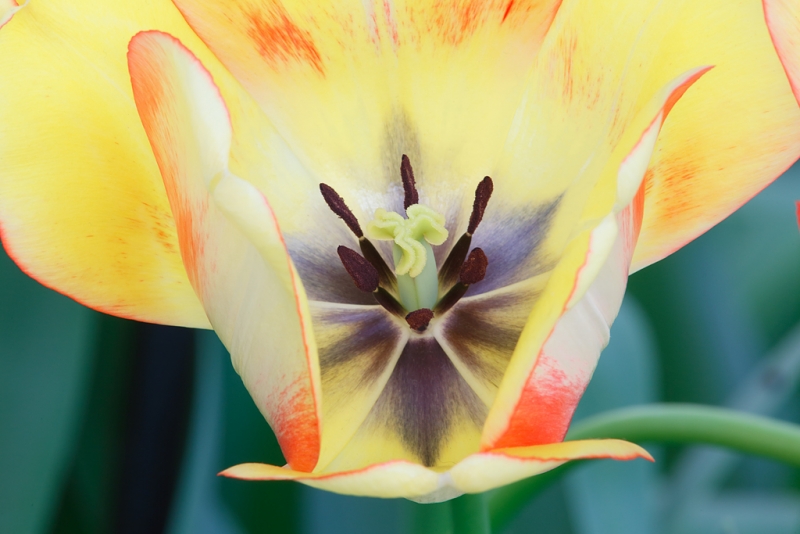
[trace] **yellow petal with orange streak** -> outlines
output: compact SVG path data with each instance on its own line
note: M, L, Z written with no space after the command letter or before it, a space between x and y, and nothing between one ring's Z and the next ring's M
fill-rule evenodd
M743 204L788 168L800 154L800 112L768 34L761 2L735 2L712 0L701 2L687 2L677 18L674 27L659 45L663 53L653 55L651 69L655 72L669 70L676 64L715 65L714 69L704 76L678 103L663 127L647 174L644 216L640 237L633 260L632 270L637 270L671 253L704 232ZM783 24L791 24L790 19L783 19Z
M286 248L277 220L266 199L254 186L228 171L232 132L228 110L210 74L190 51L171 35L152 31L137 34L130 44L128 57L135 101L162 175L175 219L185 268L216 332L231 353L232 363L274 431L288 462L300 470L313 470L319 455L320 431L320 405L319 368L306 295Z
M0 90L5 104L0 109L0 159L3 163L0 184L0 215L4 247L25 272L47 285L91 307L112 314L145 321L208 328L208 320L190 284L181 261L175 226L157 167L134 106L125 59L129 38L142 28L161 27L199 43L171 3L165 0L129 2L54 1L25 3L0 30Z
M637 458L653 460L649 453L636 444L616 439L571 441L526 447L499 449L473 455L465 459L449 471L453 486L466 493L479 493L548 471L569 461L583 459L604 459L631 460Z
M241 464L227 469L219 474L228 477L249 480L295 480L314 487L343 494L389 498L422 496L436 491L439 484L439 474L432 470L411 462L395 461L369 466L359 470L328 473L307 473L265 464Z
M545 291L543 299L537 302L519 341L485 425L482 440L482 449L559 441L564 437L574 410L591 376L601 351L608 342L608 330L616 315L625 290L632 249L638 235L642 212L643 196L634 194L639 188L660 127L673 106L692 84L708 69L698 68L679 76L656 94L631 123L630 131L624 131L594 191L611 190L604 195L609 199L587 207L596 213L598 208L615 209L622 203L625 208L619 214L609 213L589 232L574 241L559 264Z
M792 0L763 0L763 4L766 21L772 40L798 102L800 102L800 4Z
M407 461L396 461L371 465L362 469L327 473L307 473L265 464L250 463L238 465L225 470L219 475L246 480L295 480L310 486L343 494L389 498L403 497L420 502L438 502L450 499L465 493L478 493L502 486L552 469L570 460L607 458L622 460L641 458L652 460L651 456L638 445L620 440L606 439L577 441L527 447L501 449L470 455L448 471L440 472Z
M453 190L478 181L489 172L506 139L525 88L532 61L557 10L560 1L453 0L448 2L347 0L308 3L299 0L261 1L178 0L176 4L196 31L256 99L306 168L345 197L357 215L391 205L398 181L400 154L409 154L424 202L437 209L452 208ZM498 188L495 194L513 196L508 188Z

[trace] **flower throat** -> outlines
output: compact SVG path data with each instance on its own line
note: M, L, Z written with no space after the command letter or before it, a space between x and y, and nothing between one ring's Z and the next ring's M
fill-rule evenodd
M407 216L381 209L376 210L374 218L363 231L357 219L341 197L327 184L320 184L320 191L329 208L341 218L358 239L361 254L345 246L339 246L337 251L343 265L358 289L372 294L377 302L394 315L405 319L410 328L418 332L425 331L434 317L442 315L463 297L470 285L480 282L485 277L488 260L481 248L470 249L472 236L480 223L493 190L492 180L487 176L478 184L467 230L454 245L438 272L432 247L443 244L448 236L444 217L429 207L420 203L412 167L408 156L402 155L400 172L404 190L404 208ZM370 240L393 241L393 253L394 271L389 267Z

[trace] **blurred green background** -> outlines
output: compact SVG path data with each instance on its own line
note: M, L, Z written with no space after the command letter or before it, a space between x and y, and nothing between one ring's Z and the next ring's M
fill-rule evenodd
M249 483L216 477L219 470L246 461L283 462L275 440L232 369L226 352L213 333L144 325L97 314L30 280L5 255L0 260L0 502L0 534L114 532L188 534L307 533L404 533L420 521L441 514L437 532L447 532L449 518L435 506L421 506L407 501L342 497L291 483ZM800 243L793 202L800 197L800 169L794 168L733 216L673 256L634 275L608 345L575 419L623 406L662 401L720 405L800 423ZM657 463L600 461L581 464L534 498L505 532L547 534L800 534L800 471L784 465L709 447L671 447L649 444Z

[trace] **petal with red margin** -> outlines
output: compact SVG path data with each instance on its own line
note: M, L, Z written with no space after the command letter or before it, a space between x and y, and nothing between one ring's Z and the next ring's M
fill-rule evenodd
M407 497L419 497L436 491L440 483L440 475L432 470L411 462L403 461L394 461L381 464L376 464L359 470L328 473L307 473L265 464L241 464L227 469L219 474L228 477L249 480L295 480L314 487L344 494L388 498Z
M389 207L386 191L397 179L401 152L410 156L425 203L439 210L439 197L451 198L464 179L477 180L488 172L510 129L535 56L560 5L560 0L450 0L445 2L360 0L306 2L302 0L175 0L189 23L254 97L307 167L357 207L370 214L377 207Z
M763 0L763 4L767 26L774 45L796 98L800 103L800 5L794 0Z
M564 280L562 284L572 284L557 323L533 322L538 311L534 308L530 328L544 328L548 324L555 324L549 334L541 330L528 338L521 337L510 365L519 367L507 373L498 396L501 401L494 405L487 421L482 439L482 449L554 442L563 439L573 412L592 374L601 351L607 343L609 327L615 318L625 290L632 251L640 230L643 197L641 180L653 150L659 129L677 101L710 68L700 67L680 75L656 93L629 124L630 131L623 132L595 189L601 198L610 193L616 200L588 206L590 212L603 205L616 208L623 201L627 207L617 214L609 213L592 230L585 259L570 281Z
M548 471L566 462L581 459L606 459L631 460L636 458L653 459L647 452L636 444L613 439L575 441L535 446L494 450L469 456L448 471L441 473L410 462L395 461L371 465L362 469L327 473L307 473L265 464L241 464L225 470L219 475L246 480L295 480L314 487L343 494L389 498L404 497L420 502L438 502L456 497L464 493L478 493Z
M618 311L627 281L626 269L637 237L642 216L643 188L639 191L627 208L616 217L616 224L619 229L617 238L596 278L580 300L561 317L540 352L505 428L498 425L502 412L494 412L497 419L485 426L482 446L485 450L490 448L559 442L565 435L573 413L587 385L602 349L608 343L608 329ZM496 435L488 433L495 429Z
M20 7L15 0L2 0L0 3L0 28L6 24L20 8Z
M786 170L800 156L800 111L770 39L759 2L732 2L725 0L710 0L702 2L687 2L674 27L659 46L666 52L652 57L652 68L657 71L670 68L676 64L716 66L680 100L663 127L646 178L645 206L641 232L632 263L632 272L668 255L707 230L739 207Z
M171 36L155 31L139 33L131 42L128 59L136 104L161 172L178 229L182 257L189 277L216 331L231 353L232 361L260 410L273 428L289 464L307 472L317 464L320 440L318 364L305 293L287 252L276 220L264 196L247 182L231 174L227 168L232 133L227 109L212 79L196 57Z
M199 49L207 58L214 59L168 0L142 0L135 2L95 2L91 0L54 0L27 2L0 31L0 92L4 101L0 109L0 159L3 173L0 182L0 220L4 247L21 269L47 286L97 310L132 319L176 325L209 328L208 319L188 279L181 260L176 229L160 175L134 105L125 56L129 40L139 29L163 27Z
M583 459L604 459L631 460L637 458L653 460L649 453L636 444L616 439L589 440L572 441L525 447L498 449L470 456L451 469L448 474L452 481L453 486L466 493L478 493L502 486L535 475L543 473L569 461Z
M482 449L544 444L559 442L564 438L573 413L592 375L601 351L609 341L609 328L617 314L626 287L629 258L626 254L625 236L618 234L610 250L606 250L601 269L584 295L562 315L542 348L505 429L495 441L483 441ZM605 247L605 235L600 235L601 247ZM586 265L593 264L590 258Z
M796 201L796 214L798 221L798 226L800 226L800 201Z

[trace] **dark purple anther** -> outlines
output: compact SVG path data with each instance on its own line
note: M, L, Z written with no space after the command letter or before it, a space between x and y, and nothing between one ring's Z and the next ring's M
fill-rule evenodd
M401 159L401 176L405 195L404 196L404 208L407 210L410 206L419 203L419 196L416 188L413 170L408 156L404 154Z
M338 195L334 189L326 184L320 183L320 190L325 201L331 210L343 220L355 235L359 238L363 238L363 232L356 218L344 201L341 196Z
M344 246L339 246L337 252L344 267L353 280L356 286L362 291L372 293L378 289L379 285L379 277L378 272L372 264L355 251Z
M467 232L468 235L473 235L481 221L493 191L493 183L490 177L486 176L478 185L476 189L472 212L470 216Z
M417 332L422 332L426 330L434 315L433 311L426 308L422 308L409 313L405 318L410 327Z

